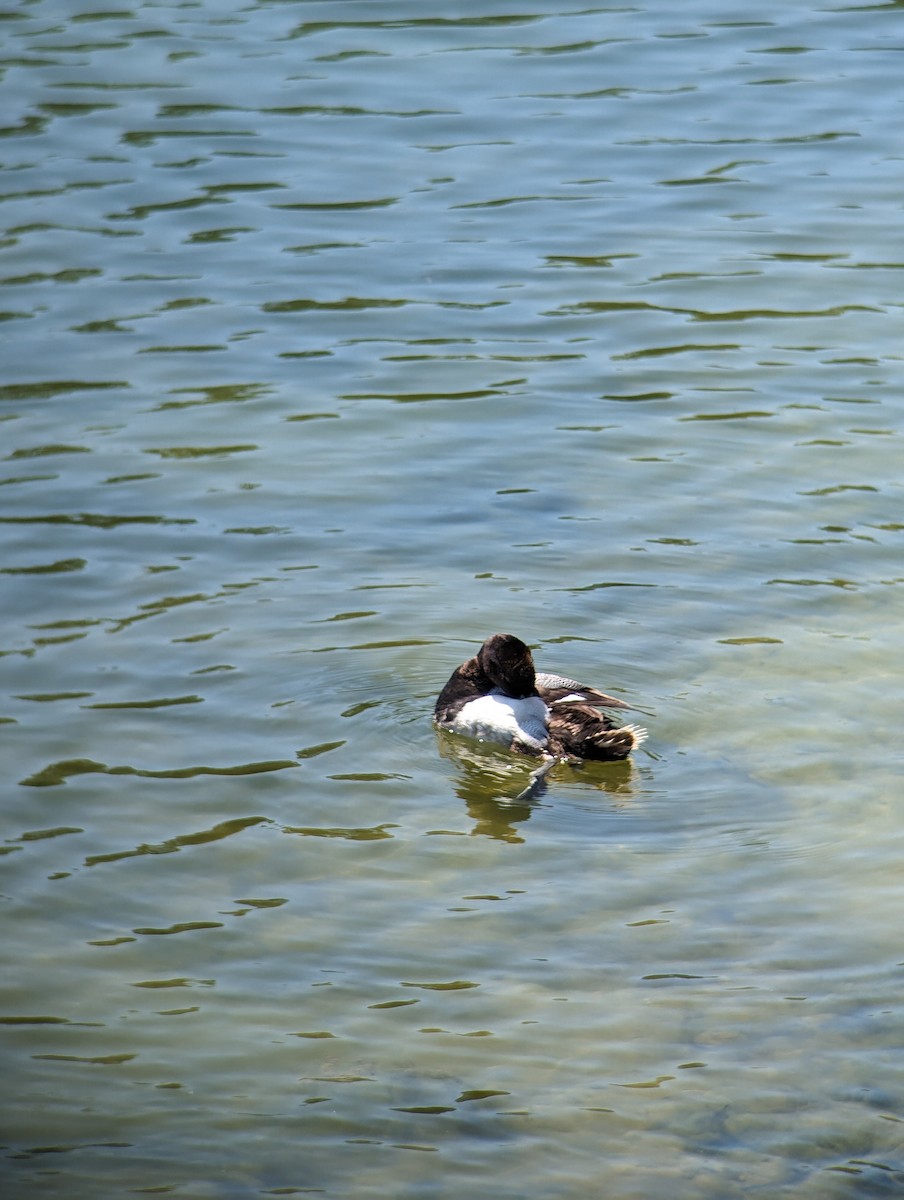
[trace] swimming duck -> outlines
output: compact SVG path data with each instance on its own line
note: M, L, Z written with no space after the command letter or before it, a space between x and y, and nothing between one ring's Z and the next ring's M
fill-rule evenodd
M634 725L619 726L599 708L630 708L625 702L569 678L547 673L536 673L530 648L514 635L503 633L487 637L476 656L459 665L443 688L436 703L434 717L436 724L447 730L502 744L517 752L552 759L620 760L626 758L647 736L646 730Z

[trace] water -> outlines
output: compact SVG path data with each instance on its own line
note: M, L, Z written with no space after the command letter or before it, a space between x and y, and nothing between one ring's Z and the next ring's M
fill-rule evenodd
M579 7L481 2L434 11L401 2L146 4L106 11L38 0L6 12L2 27L2 594L4 1103L2 1177L9 1195L50 1197L327 1195L337 1197L862 1197L902 1191L900 746L894 733L902 654L900 122L901 5L715 4ZM500 628L530 640L540 663L616 692L639 706L651 738L631 764L557 770L535 803L516 802L528 765L432 731L431 701L454 666Z

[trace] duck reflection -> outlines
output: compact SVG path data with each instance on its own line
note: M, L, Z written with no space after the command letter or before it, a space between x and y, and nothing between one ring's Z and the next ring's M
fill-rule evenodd
M548 789L550 776L563 783L579 783L623 800L634 795L634 769L630 760L604 764L548 761L542 770L529 770L538 760L516 759L499 746L461 737L436 728L437 747L441 756L455 763L460 773L454 789L465 803L468 814L473 822L472 834L513 842L523 842L525 838L519 826L530 819L534 809L541 806Z

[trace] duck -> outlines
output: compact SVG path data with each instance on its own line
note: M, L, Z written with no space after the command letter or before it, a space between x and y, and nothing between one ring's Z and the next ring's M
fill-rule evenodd
M632 706L595 688L556 674L536 671L531 650L525 642L510 633L495 633L485 640L476 654L456 668L438 696L434 712L434 723L442 729L506 746L510 751L554 761L622 761L647 738L647 730L633 724L619 725L600 709L627 709Z

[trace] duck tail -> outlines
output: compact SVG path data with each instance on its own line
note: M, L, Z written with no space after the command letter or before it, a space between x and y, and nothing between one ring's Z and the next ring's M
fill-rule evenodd
M584 748L584 758L602 761L622 760L626 758L640 745L645 741L648 735L645 728L629 724L620 727L609 729L601 728L595 731L587 738Z

